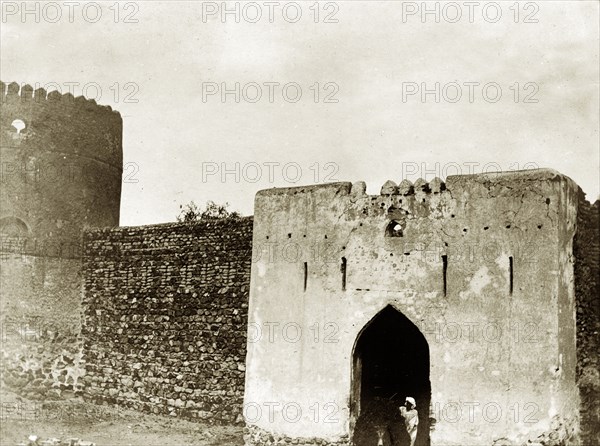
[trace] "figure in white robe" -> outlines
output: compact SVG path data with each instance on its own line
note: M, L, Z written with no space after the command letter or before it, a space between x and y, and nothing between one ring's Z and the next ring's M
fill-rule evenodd
M414 446L416 440L418 425L418 413L416 409L416 403L413 397L407 397L405 404L399 407L400 413L404 420L406 430L410 438L410 446Z

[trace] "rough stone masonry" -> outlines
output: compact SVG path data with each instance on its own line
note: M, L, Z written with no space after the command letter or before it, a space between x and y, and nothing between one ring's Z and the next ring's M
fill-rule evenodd
M117 226L119 222L122 164L122 120L119 113L85 98L38 89L14 83L7 85L0 81L0 147L1 157L0 196L0 311L2 384L31 399L58 399L71 397L82 391L81 377L85 372L80 345L81 293L81 235L85 227Z
M2 384L29 398L67 398L77 393L101 404L119 404L145 411L222 423L246 423L246 444L358 445L371 435L369 424L393 423L393 410L407 394L416 398L421 419L418 445L596 445L600 443L598 348L599 319L599 201L591 206L572 180L551 170L450 177L446 181L386 182L379 195L366 195L364 183L341 183L258 192L253 218L110 229L118 224L122 170L121 115L85 99L0 83L2 174L1 212Z
M83 379L86 397L100 403L116 404L154 413L183 416L212 422L231 423L240 422L244 388L248 296L251 255L252 218L237 219L89 231L85 233L83 321L84 357L87 364L87 374Z

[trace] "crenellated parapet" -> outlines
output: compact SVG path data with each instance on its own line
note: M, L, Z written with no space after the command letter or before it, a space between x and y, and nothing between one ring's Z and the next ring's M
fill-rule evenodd
M122 168L122 120L119 113L92 100L14 83L0 83L0 288L3 292L0 307L0 321L3 327L11 327L4 337L0 352L3 384L30 399L69 397L81 390L81 345L78 339L81 308L81 249L83 228L117 226L119 221ZM34 336L25 343L20 335L23 327Z
M99 105L93 100L53 91L48 92L42 88L35 89L30 85L0 82L0 146L2 162L0 180L2 187L0 194L0 230L2 234L15 232L5 227L15 220L20 228L18 243L12 241L9 249L4 242L1 250L32 252L44 257L48 251L55 253L56 249L48 250L47 246L62 246L78 244L82 228L89 226L117 226L119 219L123 153L122 146L122 117L109 106ZM26 248L14 248L15 244Z
M94 99L87 99L83 96L75 97L69 93L62 94L56 90L48 92L42 88L35 89L30 85L21 85L15 82L8 84L0 81L0 109L2 113L0 124L0 142L2 147L18 147L26 144L28 151L51 151L70 154L99 161L118 170L122 170L122 119L120 114L109 106L98 105Z
M414 184L409 180L405 179L398 185L394 182L390 180L386 181L382 187L379 195L387 196L390 195L401 195L405 196L414 195L415 193L431 193L438 194L446 189L445 184L441 179L436 177L430 183L421 178L417 179Z
M449 176L445 179L386 181L377 194L367 194L364 181L259 191L255 198L249 327L279 323L278 327L294 327L300 335L291 344L283 335L279 340L263 337L247 344L245 404L260 407L278 403L272 417L248 416L246 445L263 446L270 437L297 444L343 444L348 439L357 444L378 438L372 426L387 424L387 416L410 395L418 403L420 436L416 444L447 445L503 444L509 435L517 445L551 437L568 444L578 424L577 416L555 414L575 414L579 405L576 378L575 294L573 264L573 241L582 207L577 202L581 190L571 179L551 169ZM471 401L482 407L492 404L502 414L528 403L536 407L536 420L525 429L516 421L494 422L466 417L449 419L443 411L461 401ZM284 408L292 401L298 413L310 414L320 400L336 408L336 423L301 417L291 422ZM335 341L315 342L313 328L335 327ZM592 253L591 233L574 239ZM591 260L578 269L584 276L591 267ZM475 331L461 331L461 327L476 327ZM584 287L592 288L586 275Z

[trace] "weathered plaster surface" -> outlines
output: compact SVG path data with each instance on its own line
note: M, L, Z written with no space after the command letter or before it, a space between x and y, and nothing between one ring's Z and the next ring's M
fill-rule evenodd
M0 157L2 161L0 183L0 323L2 327L2 383L30 398L53 399L72 396L82 389L80 377L84 374L79 338L81 302L81 233L86 226L117 226L119 221L122 163L122 120L120 114L85 98L38 89L13 83L9 85L0 82ZM12 124L19 119L25 127L17 128Z
M290 437L316 436L332 442L351 434L352 350L361 329L383 308L390 304L420 328L430 348L431 417L435 419L430 435L432 444L481 445L505 437L514 442L526 441L549 430L554 416L575 413L578 402L574 374L576 360L572 348L575 342L572 264L566 256L572 242L576 207L574 199L577 188L571 180L549 169L514 173L449 177L445 186L438 180L398 186L386 183L380 196L365 195L364 184L339 183L317 186L261 191L256 196L248 335L261 327L264 335L248 345L246 383L247 424ZM401 227L403 237L385 237L386 228L393 218ZM329 327L332 342L314 338L316 326L323 332ZM341 259L346 258L346 288L342 289ZM290 342L291 335L298 325L303 332L298 342ZM443 256L447 256L446 291L444 295ZM325 422L326 409L336 413ZM291 408L301 412L298 421ZM511 294L510 257L513 270ZM272 326L273 337L266 336Z

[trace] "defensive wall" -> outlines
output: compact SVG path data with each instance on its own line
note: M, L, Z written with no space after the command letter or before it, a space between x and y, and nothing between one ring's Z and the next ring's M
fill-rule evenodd
M247 218L97 230L85 232L83 318L84 357L88 372L83 379L86 398L101 404L113 404L159 414L165 414L220 423L241 423L244 388L247 318L253 218Z
M248 345L245 403L247 426L246 445L289 444L367 445L376 438L375 427L402 426L396 411L407 395L416 398L419 414L418 445L542 444L578 444L580 432L577 356L598 356L586 347L593 342L593 331L576 335L576 292L585 302L578 307L597 323L598 241L593 225L599 208L581 202L581 190L568 178L549 169L505 173L449 177L446 181L385 183L379 195L366 195L364 183L344 183L261 191L256 195L248 338L260 328L279 326L273 338L263 336ZM268 242L279 246L280 256L270 255L263 247ZM585 366L588 381L597 383L597 374ZM590 419L598 414L593 405L588 407ZM583 431L593 428L587 420ZM577 234L578 225L586 227Z
M84 371L81 356L79 337L81 302L81 233L85 227L118 226L119 220L122 163L122 120L120 114L85 98L37 89L27 85L0 83L0 286L1 298L0 311L2 370L2 383L28 397L38 399L52 399L72 396L81 390L80 378Z
M0 83L1 190L0 195L1 274L2 385L34 399L58 399L80 394L100 404L117 404L145 411L216 422L246 424L245 444L361 445L372 440L375 427L388 426L397 437L397 407L408 394L416 398L421 422L417 445L581 444L596 445L600 440L598 337L600 331L599 202L590 205L573 181L552 170L449 177L446 181L386 182L379 195L366 195L364 183L340 183L262 191L256 195L255 217L135 227L118 227L122 168L122 118L117 112L88 100L18 85Z

